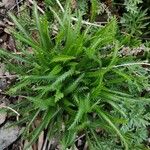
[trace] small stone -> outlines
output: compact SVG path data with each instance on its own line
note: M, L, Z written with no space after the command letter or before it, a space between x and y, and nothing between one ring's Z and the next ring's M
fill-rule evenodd
M2 127L0 129L0 150L2 150L6 148L15 141L17 140L21 133L21 131L19 127L17 126L11 126L11 123L7 123Z
M0 125L4 123L6 119L7 116L7 112L0 112ZM5 106L6 106L6 103L4 102L0 104L0 109Z
M4 42L3 41L3 39L0 39L0 43Z
M6 27L6 26L4 22L0 20L0 27Z
M3 3L6 9L10 9L15 5L16 1L14 0L2 0Z
M0 4L0 8L4 6L4 5L1 1Z

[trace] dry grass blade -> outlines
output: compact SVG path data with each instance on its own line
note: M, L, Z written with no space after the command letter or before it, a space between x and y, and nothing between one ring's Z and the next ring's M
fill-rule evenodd
M101 27L103 23L104 24L108 22L104 22L101 24L102 23L96 24L98 23L92 23L87 21L83 21L82 19L81 23L82 21L82 24L93 26L97 27ZM65 11L59 0L56 0L57 3L63 13L65 12ZM77 18L73 17L71 17L72 20L78 22L79 20Z
M45 13L38 5L37 8L42 14L46 14ZM28 0L30 4L31 3L33 5L34 5L34 1L32 0Z
M38 139L38 150L41 150L44 142L44 132L42 131Z
M150 66L150 63L144 62L137 62L135 63L127 63L114 66L113 67L113 68L124 67L136 65L143 65Z

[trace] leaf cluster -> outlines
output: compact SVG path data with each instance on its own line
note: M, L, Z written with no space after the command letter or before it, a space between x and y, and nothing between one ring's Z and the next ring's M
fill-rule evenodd
M24 132L24 136L29 139L29 146L35 142L42 131L46 130L49 138L57 137L62 149L75 145L76 137L84 133L90 149L104 149L113 143L114 147L128 150L133 146L137 146L145 140L147 133L145 129L145 133L137 143L135 134L139 133L138 129L146 128L149 124L149 115L145 111L145 107L149 107L150 98L145 98L140 96L141 92L149 87L149 79L148 70L142 66L136 64L139 60L132 56L120 57L118 54L122 46L122 39L118 39L118 31L117 22L114 17L107 25L97 28L90 26L86 26L82 24L82 16L78 15L78 22L73 22L71 18L72 16L68 3L62 16L51 7L49 7L57 21L58 32L53 34L53 24L48 20L46 15L39 16L36 4L34 8L35 30L38 38L36 38L20 24L17 18L10 14L11 17L19 31L12 31L13 36L17 39L22 46L19 50L20 54L7 52L6 50L0 50L0 55L7 66L9 71L18 75L15 85L9 89L8 93L15 95L22 95L25 99L12 107L18 110L22 117L17 123L26 124L26 128ZM40 124L34 129L31 127L38 118ZM107 137L111 141L109 144L103 143ZM107 45L112 45L107 50L103 50ZM135 111L139 107L141 111ZM131 142L130 137L134 137ZM128 63L132 65L124 65Z

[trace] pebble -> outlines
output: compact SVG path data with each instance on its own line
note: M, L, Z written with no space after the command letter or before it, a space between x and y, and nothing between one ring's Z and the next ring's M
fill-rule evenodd
M3 126L0 128L0 150L2 150L6 148L15 141L17 140L21 133L21 131L19 127L17 126L13 126L8 128L8 126L12 125L13 124L9 122L7 123Z
M4 123L6 119L7 115L7 112L5 110L4 112L0 112L0 125ZM2 107L6 106L6 103L4 102L3 101L0 105L0 111Z

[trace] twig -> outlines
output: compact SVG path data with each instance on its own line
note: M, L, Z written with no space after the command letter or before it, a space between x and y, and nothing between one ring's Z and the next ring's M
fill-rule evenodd
M139 62L135 63L129 63L117 65L112 67L112 68L116 68L129 66L138 65L145 65L150 66L150 63L146 62ZM98 68L90 69L90 71L95 71L101 69L99 66ZM106 67L103 68L106 69Z
M112 3L115 5L120 5L125 6L125 4L119 3Z
M42 150L46 150L46 146L48 142L48 138L46 136L46 140L44 142Z
M22 2L24 1L22 0L20 0L18 3L18 0L16 0L16 4L9 9L9 11L12 10L17 6L18 8L18 5Z
M101 24L93 23L86 21L82 21L81 20L82 24L91 25L92 26L101 27L102 25L101 26L102 22ZM59 0L56 0L57 3L63 13L65 12L65 11ZM72 20L77 21L78 21L78 19L74 17L71 17ZM103 23L104 23L104 22L103 21Z
M59 1L60 0L56 0L56 1L60 8L62 12L66 12L65 11L63 7Z
M46 14L45 13L37 4L37 8L42 14ZM34 5L34 1L32 0L28 0L30 4L31 3L33 5Z
M122 34L130 36L134 38L135 37L137 36L134 36L128 33L121 31Z
M122 64L114 66L112 67L115 68L122 67L136 65L145 65L150 66L150 63L144 62L139 62L135 63L130 63Z
M101 27L103 25L99 24L93 23L85 21L82 20L81 23L84 24L93 26L97 27ZM77 21L78 21L78 19L74 17L71 17L72 20Z
M8 109L12 111L18 115L16 116L20 116L20 114L15 110L8 106L0 106L0 108Z
M19 12L19 2L20 1L16 0L17 8L17 12Z
M86 135L84 134L80 136L75 140L75 142L84 137Z

